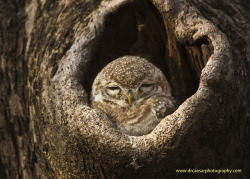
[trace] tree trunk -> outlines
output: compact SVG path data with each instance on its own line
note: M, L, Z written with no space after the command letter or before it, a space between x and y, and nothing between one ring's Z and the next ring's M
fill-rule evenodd
M203 178L208 177L245 178L249 177L250 157L249 87L250 67L250 6L247 0L237 2L230 0L206 0L202 1L194 0L187 2L183 0L155 0L65 1L13 0L9 1L1 0L0 5L0 68L0 178L183 178ZM160 68L169 80L173 90L173 95L181 104L173 114L166 116L150 134L137 137L124 134L115 129L106 115L89 107L89 97L92 82L97 74L106 64L123 55L135 55L144 57ZM234 173L221 174L203 173L195 174L187 170L220 169L239 170ZM183 168L182 174L176 171Z

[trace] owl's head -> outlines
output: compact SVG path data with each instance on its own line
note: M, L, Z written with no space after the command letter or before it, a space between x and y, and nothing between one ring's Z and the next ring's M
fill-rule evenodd
M135 56L123 56L113 61L103 68L101 72L96 77L92 86L91 101L106 102L111 102L124 107L132 107L136 104L140 103L149 98L155 95L160 95L171 96L171 88L168 82L162 72L154 65L143 58Z

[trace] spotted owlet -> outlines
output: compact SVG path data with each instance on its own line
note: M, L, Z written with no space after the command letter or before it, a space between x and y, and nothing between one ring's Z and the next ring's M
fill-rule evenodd
M150 133L161 120L161 119L175 111L176 107L176 103L174 99L171 95L171 87L162 72L155 66L144 58L133 56L124 56L113 61L106 66L102 70L95 79L92 87L91 100L91 106L104 112L116 126L120 131L129 135L136 136L144 135Z

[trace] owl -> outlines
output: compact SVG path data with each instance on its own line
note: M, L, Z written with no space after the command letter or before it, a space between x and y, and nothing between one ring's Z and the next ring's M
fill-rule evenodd
M155 127L165 116L170 114L176 110L177 104L175 100L171 95L171 88L169 83L166 79L161 70L145 59L137 56L123 56L113 61L103 68L96 77L92 85L91 98L91 107L103 111L109 118L118 130L126 134L133 136L141 136L150 133Z

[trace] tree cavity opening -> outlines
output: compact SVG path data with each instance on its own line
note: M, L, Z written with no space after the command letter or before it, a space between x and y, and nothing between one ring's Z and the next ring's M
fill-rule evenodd
M102 69L106 65L117 58L126 55L131 55L140 56L147 59L161 69L171 85L173 96L180 102L182 102L196 92L198 88L201 71L205 66L207 61L213 52L213 47L209 38L205 36L192 44L182 44L177 41L171 26L167 18L162 16L156 7L149 0L141 1L134 0L129 3L121 7L116 11L108 15L105 20L105 29L100 39L98 46L88 69L86 77L83 82L86 91L90 93L92 84L95 77Z

